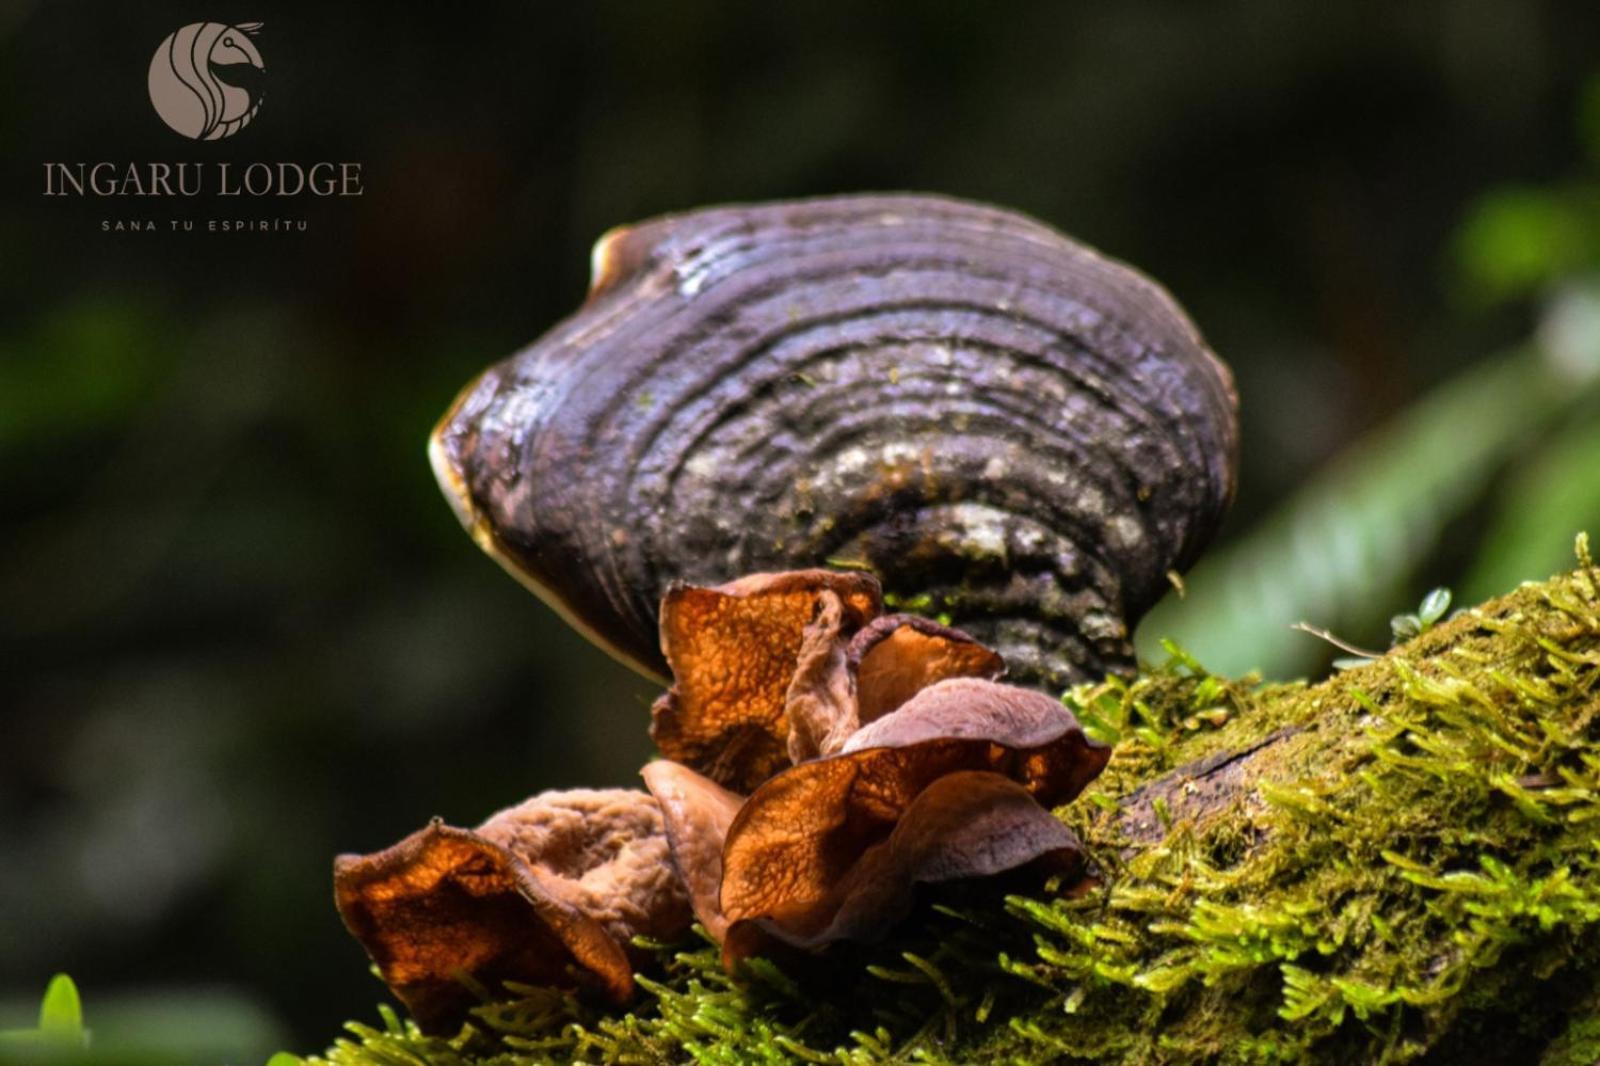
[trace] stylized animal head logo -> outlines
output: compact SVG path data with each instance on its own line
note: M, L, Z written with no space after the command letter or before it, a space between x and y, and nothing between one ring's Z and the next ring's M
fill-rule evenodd
M148 80L150 98L157 113L174 131L194 139L217 140L233 135L249 123L261 105L261 96L219 77L226 70L264 72L264 61L251 38L258 33L263 23L253 22L230 25L214 22L187 24L164 39L152 59Z

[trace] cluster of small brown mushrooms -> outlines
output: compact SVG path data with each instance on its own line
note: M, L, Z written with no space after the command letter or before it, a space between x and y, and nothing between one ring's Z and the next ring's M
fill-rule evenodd
M1069 875L1084 864L1079 841L1049 810L1074 798L1104 768L1110 749L1090 739L1062 703L1036 691L1000 683L1002 658L964 633L915 616L885 613L878 581L861 571L800 570L752 575L717 587L673 586L661 602L660 642L675 683L654 705L651 733L663 756L641 770L648 792L619 789L545 792L497 813L473 830L435 821L387 850L335 861L336 902L342 916L395 994L424 1028L437 1031L458 1023L483 989L506 982L593 987L618 1003L632 994L637 936L670 940L697 922L721 945L725 965L780 950L816 951L839 939L869 940L908 912L916 884L992 875L1030 865Z

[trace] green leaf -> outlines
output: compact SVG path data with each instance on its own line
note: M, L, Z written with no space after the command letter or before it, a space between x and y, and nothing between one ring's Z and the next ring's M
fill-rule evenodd
M1524 580L1539 580L1571 566L1573 532L1585 528L1600 529L1600 479L1595 473L1600 450L1600 402L1579 410L1562 430L1547 440L1527 462L1521 464L1496 495L1496 508L1487 521L1487 530L1471 570L1457 585L1467 602L1477 602L1512 589Z
M1451 602L1451 591L1443 586L1430 591L1423 600L1418 612L1418 616L1424 628L1433 624L1443 617L1448 610Z
M264 1066L303 1066L304 1059L287 1051L279 1051L271 1056Z
M67 974L59 973L51 979L41 1003L39 1019L39 1031L48 1040L66 1043L82 1043L84 1039L81 999L75 983Z
M1390 621L1390 625L1394 641L1398 643L1408 640L1420 634L1424 628L1422 620L1415 614L1406 613L1393 616Z
M1591 75L1580 96L1579 103L1579 129L1580 139L1592 160L1600 163L1600 74Z

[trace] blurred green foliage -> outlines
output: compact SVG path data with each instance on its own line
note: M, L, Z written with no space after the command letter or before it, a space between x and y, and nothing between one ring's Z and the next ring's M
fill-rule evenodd
M89 1034L84 1027L80 995L74 981L67 974L57 974L49 981L39 1007L37 1027L30 1029L14 1029L0 1030L0 1055L25 1054L48 1054L51 1049L81 1049L88 1046Z
M275 1024L258 1005L236 997L166 991L162 993L115 997L96 1004L94 1029L86 1027L82 1002L76 983L64 973L53 976L37 1009L39 1022L32 1028L0 1029L0 1064L23 1066L209 1066L222 1062L247 1063L259 1057L259 1050L282 1038ZM0 1003L0 1024L15 1007Z
M1292 628L1299 621L1339 631L1359 643L1410 589L1441 573L1434 560L1447 557L1465 602L1476 602L1560 570L1573 532L1600 525L1600 124L1600 77L1594 77L1583 94L1581 131L1587 139L1582 173L1555 186L1498 190L1482 196L1459 228L1454 263L1460 289L1488 305L1524 300L1539 307L1533 335L1511 352L1481 361L1423 397L1357 443L1242 537L1207 558L1185 579L1185 598L1170 598L1145 620L1140 635L1143 655L1155 658L1160 638L1175 638L1216 671L1239 674L1254 669L1276 679L1304 675L1326 662L1329 650Z
M1460 227L1453 248L1459 288L1468 299L1484 304L1531 298L1571 277L1593 271L1600 263L1600 112L1600 77L1593 77L1579 95L1577 133L1589 165L1587 172L1556 186L1506 186L1484 194Z

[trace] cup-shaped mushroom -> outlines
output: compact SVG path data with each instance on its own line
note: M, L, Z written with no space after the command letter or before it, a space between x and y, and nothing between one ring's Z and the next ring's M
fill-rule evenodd
M914 796L882 838L863 847L856 839L852 858L827 864L838 879L826 884L816 877L817 867L803 873L795 884L764 894L765 902L752 908L750 917L724 918L723 956L726 964L768 951L775 942L813 951L838 940L874 941L909 911L917 885L997 875L1035 864L1054 873L1070 873L1083 868L1083 850L1076 836L1030 795L1025 787L1000 773L964 769L938 778ZM768 861L783 854L781 848L766 855Z
M881 613L881 595L877 581L866 573L803 570L769 574L754 574L715 588L675 584L664 596L661 607L661 645L675 683L653 706L651 735L665 757L693 767L725 786L747 790L788 764L786 697L807 630L823 597L832 597L838 605L839 623L848 635Z
M786 698L786 716L789 723L788 753L794 763L837 753L856 730L901 706L923 689L945 679L961 677L995 679L1006 669L1000 655L963 632L914 615L895 614L879 617L852 634L836 621L840 613L825 599L805 634L795 674Z
M811 950L837 939L862 939L881 932L904 913L917 883L990 875L1041 860L1063 869L1082 857L1078 843L1047 808L1073 799L1105 766L1110 749L1087 738L1072 714L1057 701L1036 692L981 679L957 678L938 682L848 738L837 753L804 762L771 777L744 802L688 768L661 761L646 769L646 781L661 803L678 869L683 870L700 922L722 942L729 965L775 940ZM721 882L714 900L708 886Z
M424 1029L436 1033L457 1024L478 998L475 988L495 989L506 980L567 986L587 985L620 1003L634 990L629 944L636 935L670 937L687 927L691 914L681 885L672 871L659 807L649 795L635 790L577 790L544 793L494 815L475 830L452 827L437 820L391 847L366 856L343 855L334 860L335 900L346 926L368 952L386 983Z
M660 805L674 865L687 891L695 917L715 940L722 942L728 926L719 905L722 877L722 849L730 826L745 799L682 764L662 759L647 764L641 772L647 787Z

